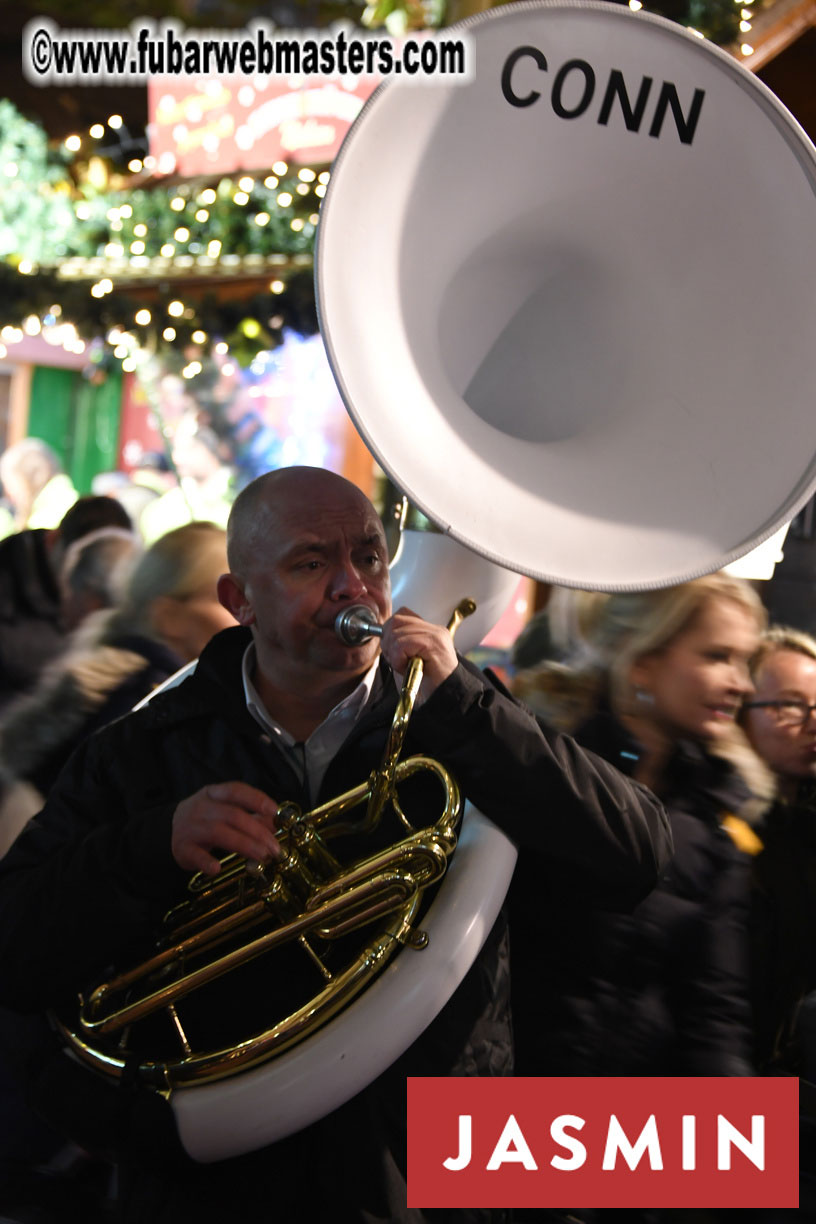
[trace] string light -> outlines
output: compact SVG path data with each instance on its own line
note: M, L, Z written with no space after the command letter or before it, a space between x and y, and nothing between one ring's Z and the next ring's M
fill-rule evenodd
M310 264L309 247L285 235L310 235L320 218L317 212L306 213L300 200L314 190L322 197L330 175L305 166L291 166L282 158L263 179L246 173L237 178L221 177L209 186L151 187L149 195L140 189L132 195L133 204L120 204L121 192L107 177L96 185L85 166L78 187L94 186L87 199L68 200L69 219L92 224L81 242L70 236L58 270L49 258L45 273L84 288L87 305L117 291L115 302L127 303L127 285L142 279L152 266L159 277L166 277L172 260L174 277L205 275L204 268L218 266L222 274L236 279L269 267L293 269ZM157 337L169 344L180 340L175 326L163 327L155 314L166 310L171 319L185 317L196 330L182 332L199 345L207 345L210 323L200 326L209 307L202 310L177 300L148 309L129 306L135 329L157 326ZM231 203L243 208L251 199L255 206L244 221L247 244L225 254L222 241L199 229L214 221L217 233L223 227ZM90 140L97 141L125 126L121 115L114 114L63 141L67 151L91 158ZM74 328L70 336L58 322L59 305L42 318L30 315L23 324L29 335L44 330L60 338L50 340L80 352L86 346ZM145 337L121 331L108 339L118 358L135 370ZM255 305L239 328L247 340L260 342L266 334L258 319L275 332L285 325L285 312L267 321ZM132 174L142 173L155 158L132 155L127 165ZM20 171L15 160L0 166L0 181L18 178ZM41 271L35 261L24 257L15 265L22 276ZM268 282L270 292L281 296L286 290L286 281L278 276ZM175 230L161 207L177 214L189 213ZM108 176L107 152L91 154ZM223 358L231 353L226 341L211 349ZM96 232L101 224L109 235L97 246ZM193 362L186 363L186 378L197 372ZM68 313L74 310L74 298L65 297ZM158 201L159 208L144 205L149 198ZM17 328L12 340L21 339L24 333ZM105 275L106 261L110 261L111 276ZM100 307L93 307L85 325Z

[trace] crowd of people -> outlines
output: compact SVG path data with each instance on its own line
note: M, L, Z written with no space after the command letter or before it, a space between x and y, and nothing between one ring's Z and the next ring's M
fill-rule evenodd
M406 1208L405 1081L409 1075L706 1076L780 1075L816 1079L814 912L816 908L816 639L768 622L753 585L721 573L659 591L603 596L559 590L517 641L503 682L457 654L450 633L391 603L387 547L380 518L360 489L322 468L286 468L259 476L236 497L227 526L195 521L145 542L114 498L79 497L55 527L16 531L0 544L0 1110L0 1215L25 1224L255 1220L419 1223L445 1214ZM366 779L382 758L405 673L414 657L423 661L423 679L406 735L406 751L431 755L455 776L464 795L514 841L519 857L506 904L469 972L437 1017L393 1065L338 1110L269 1147L202 1166L178 1142L168 1104L128 1075L113 1089L66 1057L45 1018L110 965L150 950L163 915L184 896L190 873L218 876L221 856L232 852L262 866L280 857L278 804L292 799L306 811ZM363 603L384 627L381 635L348 645L333 630L338 610ZM419 823L428 803L427 780L418 776L401 788L401 805ZM462 1208L455 1217L475 1222L510 1220L510 1212ZM198 658L189 678L142 702L164 679ZM605 1215L576 1207L538 1217L590 1221ZM808 1191L807 1127L803 1129L803 1194Z

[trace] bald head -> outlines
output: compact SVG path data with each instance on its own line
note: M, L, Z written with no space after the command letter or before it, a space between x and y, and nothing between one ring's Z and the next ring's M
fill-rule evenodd
M252 481L237 497L232 507L227 528L227 551L230 570L237 575L245 576L253 563L264 551L264 544L284 530L290 530L304 515L313 513L316 507L325 507L327 513L356 511L369 516L379 526L380 520L372 504L359 488L343 477L322 468L299 466L283 468L266 473Z
M251 629L255 648L255 682L268 710L311 693L324 717L342 696L347 694L376 659L380 647L376 637L352 647L340 641L334 628L338 613L352 604L363 603L381 624L392 614L387 550L382 522L367 497L352 483L324 469L301 467L276 470L255 480L235 499L228 525L228 556L230 572L219 579L219 599L240 624Z

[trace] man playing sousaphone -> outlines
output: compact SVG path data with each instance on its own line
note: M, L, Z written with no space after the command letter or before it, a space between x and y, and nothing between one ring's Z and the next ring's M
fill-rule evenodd
M227 532L230 572L219 581L219 597L240 624L211 640L193 676L96 736L73 756L39 816L29 824L0 866L0 1001L18 1010L56 1009L110 967L151 946L165 912L183 898L191 871L218 876L225 851L270 865L279 857L278 804L286 798L307 809L360 783L380 762L398 698L397 682L415 656L425 663L422 687L407 733L407 750L430 754L455 775L464 794L518 843L544 851L559 874L599 902L627 906L649 891L670 848L664 814L652 795L567 739L544 729L495 682L456 654L449 633L402 608L393 616L383 527L368 499L349 482L324 470L293 467L261 476L238 495ZM181 1151L166 1103L126 1074L114 1090L59 1053L43 1062L35 1093L89 1145L101 1138L120 1166L122 1218L130 1222L256 1220L412 1221L423 1217L405 1207L405 1075L507 1074L512 1070L504 926L499 920L469 974L436 1019L387 1073L327 1117L267 1149L207 1165L195 1164ZM382 636L349 647L335 633L336 614L352 604L365 604L384 626ZM76 1076L95 1081L79 1097Z

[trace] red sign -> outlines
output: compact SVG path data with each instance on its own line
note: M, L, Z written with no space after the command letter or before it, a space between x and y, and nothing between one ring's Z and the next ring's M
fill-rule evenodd
M408 1080L408 1206L418 1208L794 1208L798 1206L798 1080L786 1078L417 1078Z
M148 82L150 151L159 174L179 174L185 176L270 168L278 160L299 164L331 163L362 105L378 84L377 78L348 77L342 78L313 77L299 87L279 78L157 78Z

